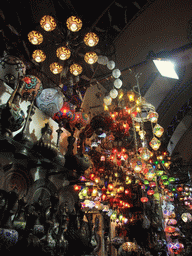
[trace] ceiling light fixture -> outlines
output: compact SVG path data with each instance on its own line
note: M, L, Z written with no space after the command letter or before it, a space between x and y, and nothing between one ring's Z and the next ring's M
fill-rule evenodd
M160 58L158 59L153 60L154 63L158 70L162 76L175 79L179 79L179 78L175 70L175 68L174 63L169 60L164 59Z

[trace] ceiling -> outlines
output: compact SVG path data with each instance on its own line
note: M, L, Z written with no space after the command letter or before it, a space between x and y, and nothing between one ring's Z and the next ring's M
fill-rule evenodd
M109 59L113 59L116 63L116 67L120 69L122 73L123 86L128 90L132 88L136 82L134 74L140 74L139 82L142 96L144 96L148 102L154 105L159 115L159 124L165 128L164 142L171 154L179 153L187 165L191 165L192 161L192 145L191 141L192 135L192 117L191 113L192 101L192 74L192 50L191 46L192 32L192 27L189 22L192 18L192 4L190 0L143 0L131 1L119 0L115 1L107 0L103 1L99 0L91 2L87 0L80 1L58 0L57 1L49 0L40 1L36 0L19 0L16 7L13 0L5 0L1 8L0 17L2 26L1 29L0 39L4 47L1 47L1 56L7 47L11 47L11 51L23 58L26 64L29 73L35 72L39 75L43 82L44 87L51 86L58 86L62 81L61 76L53 75L49 70L49 64L56 60L55 51L55 45L61 43L57 38L65 39L66 31L65 20L73 14L81 18L83 22L82 35L90 29L99 35L100 41L97 50L99 54L108 56ZM112 87L110 80L111 73L106 67L94 64L92 67L85 66L78 85L81 93L86 92L83 103L86 107L93 115L103 111L103 97ZM58 26L56 31L45 36L46 42L52 43L44 43L43 47L48 55L47 60L42 64L35 64L32 60L31 55L34 48L28 41L27 35L31 30L40 29L39 22L40 18L46 14L52 15L57 21ZM176 62L179 80L162 77L157 70L152 61L153 56L160 56L172 57ZM50 37L55 39L50 42ZM81 59L81 54L77 57ZM96 85L93 84L97 81Z

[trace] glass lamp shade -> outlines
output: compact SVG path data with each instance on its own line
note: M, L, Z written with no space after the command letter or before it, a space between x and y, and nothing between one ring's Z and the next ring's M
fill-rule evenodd
M159 140L155 137L153 137L151 141L150 140L149 144L153 150L158 150L161 144L161 141Z
M112 89L110 92L110 94L111 98L115 99L118 95L118 91L116 89Z
M140 155L141 159L146 160L144 161L148 161L150 159L151 155L151 153L148 148L143 147L143 148L140 149Z
M106 106L107 104L107 106L111 105L112 101L112 98L109 96L105 96L103 100Z
M122 80L118 78L119 79L115 79L114 83L114 87L118 89L120 89L121 88L123 83Z
M73 119L74 119L75 115L75 109L74 105L70 104L72 103L64 102L62 107L61 108L58 112L54 114L53 119L57 121L69 120L69 121Z
M90 119L88 114L81 112L75 112L73 117L70 121L70 124L73 125L80 124L82 128L83 127L84 127L90 123Z
M32 100L32 98L37 96L42 91L43 87L41 82L40 79L32 75L26 75L22 80L24 83L24 87L22 93L21 93L23 98L25 99Z
M40 24L43 29L48 32L53 31L56 27L56 22L55 20L52 16L46 15L42 17L40 21Z
M58 48L56 51L56 53L57 57L61 59L61 60L65 60L69 59L71 55L71 51L66 47L63 46L63 47Z
M16 81L18 77L22 77L25 75L26 71L26 67L24 64L24 62L17 57L11 55L7 55L0 59L0 79L12 87L11 85L13 85Z
M36 98L36 104L39 109L43 112L50 117L51 117L62 108L63 104L63 97L61 93L57 90L53 88L47 88L43 90L42 90L41 94Z
M50 69L53 74L57 74L61 73L61 72L63 68L63 66L56 62L55 62L51 64L50 65Z
M37 49L39 50L36 50L33 52L32 57L35 61L39 63L39 62L43 62L46 58L46 57L45 53L41 50Z
M141 197L141 199L140 199L142 203L144 203L148 202L148 198L146 197Z
M107 64L108 69L113 70L115 67L115 63L112 59L111 61L108 61Z
M97 54L94 52L87 52L84 57L85 62L89 64L93 64L97 62L98 58Z
M72 16L68 18L66 22L67 27L70 31L74 32L78 32L82 27L82 22L80 18L79 20L79 18L75 16Z
M135 158L131 159L130 164L131 168L133 169L135 173L140 173L146 166L146 165L142 160L140 157L133 157Z
M163 135L164 130L163 126L162 128L159 124L156 124L153 129L153 132L155 135L156 136L159 138Z
M78 64L75 63L71 65L70 68L70 73L74 75L75 76L77 76L81 74L83 70L83 68Z
M84 37L84 42L87 46L92 47L96 46L97 45L99 41L99 37L94 33L92 32L87 33Z
M121 74L121 71L118 69L114 69L112 72L112 76L115 78L119 78Z
M156 123L158 120L158 113L154 111L149 111L148 116L147 115L148 120L152 122L152 123Z
M192 215L189 213L182 213L181 218L183 221L183 222L188 223L186 222L191 222L192 220Z
M28 38L29 42L33 44L34 45L40 45L43 41L43 36L40 32L36 31L31 31L30 33L29 31Z

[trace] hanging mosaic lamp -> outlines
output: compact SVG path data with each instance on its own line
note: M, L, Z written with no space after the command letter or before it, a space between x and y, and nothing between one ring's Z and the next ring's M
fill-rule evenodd
M43 90L42 90L41 94L36 98L36 104L38 108L48 116L51 117L62 108L63 104L63 97L61 93L56 89L52 88L47 88Z
M146 160L144 161L148 161L150 159L151 155L151 153L149 149L145 147L142 147L142 149L141 147L139 151L141 159Z
M27 100L31 100L35 97L40 94L43 88L42 84L40 80L40 79L35 76L31 75L26 75L22 80L24 83L24 87L22 93L22 97Z
M55 20L52 16L46 15L42 17L40 21L40 24L43 29L48 32L53 31L56 27L56 22Z
M148 115L147 116L148 120L152 122L153 123L157 123L158 119L158 115L159 116L157 112L153 111L149 111Z
M156 150L154 151L158 150L161 145L161 141L159 140L155 137L153 137L151 141L150 140L149 144L153 150Z
M153 129L153 131L154 135L158 137L159 138L163 135L164 131L164 128L162 127L158 124L156 124Z
M139 173L144 169L146 165L142 160L140 157L134 157L134 158L130 160L130 165L132 169L133 169L135 173Z
M5 55L4 57L0 58L0 79L2 80L9 85L14 89L13 86L19 77L23 77L25 75L26 71L26 67L23 61L21 60L17 57L10 55Z
M82 27L82 22L80 18L79 20L79 18L75 16L72 16L68 18L66 22L67 27L70 31L74 32L78 32Z
M28 38L29 42L33 44L34 45L40 45L43 41L43 36L40 32L36 31L31 31L30 33L29 31Z
M99 37L94 33L92 32L87 33L84 37L84 42L87 46L92 47L96 46L97 45L99 41Z

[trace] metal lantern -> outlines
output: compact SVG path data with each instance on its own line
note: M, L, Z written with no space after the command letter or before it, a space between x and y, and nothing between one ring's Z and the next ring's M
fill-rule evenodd
M99 41L99 37L94 33L92 32L87 33L84 37L84 42L87 46L92 47L96 46L97 45Z
M71 74L75 75L76 76L80 75L81 74L83 70L81 66L78 64L75 63L70 66L70 70Z
M7 55L0 59L0 79L12 87L12 85L14 85L18 77L22 77L25 75L26 71L26 67L23 61L21 60L17 57L11 55Z
M43 29L48 32L52 31L56 28L56 24L55 20L52 16L46 15L42 17L40 21L40 24Z
M32 58L37 62L43 62L46 58L46 57L45 53L41 50L37 49L39 50L35 50L32 55Z
M156 124L153 129L153 133L159 138L163 135L164 129L163 127L158 124Z
M98 58L97 54L94 52L87 52L84 57L85 62L89 64L93 64L97 62Z
M61 59L61 60L65 60L69 59L71 55L71 51L66 47L63 46L63 47L58 48L56 51L56 53L57 57Z
M53 74L57 74L61 73L62 69L63 69L62 65L58 64L60 63L55 62L51 64L50 65L50 69Z
M41 94L36 98L36 104L39 109L47 115L51 117L62 108L63 104L63 97L61 93L56 89L52 88L47 88L43 90L42 90Z
M30 33L29 31L28 38L29 42L30 42L34 45L40 45L43 41L43 36L40 32L36 31L31 31Z
M31 75L27 75L21 80L24 82L24 86L21 95L22 93L22 97L25 99L31 100L38 95L42 91L43 87L41 82L40 79L35 76Z
M72 16L68 18L66 22L67 27L70 31L74 32L78 32L82 27L82 22L80 18L79 20L79 18L75 16Z

